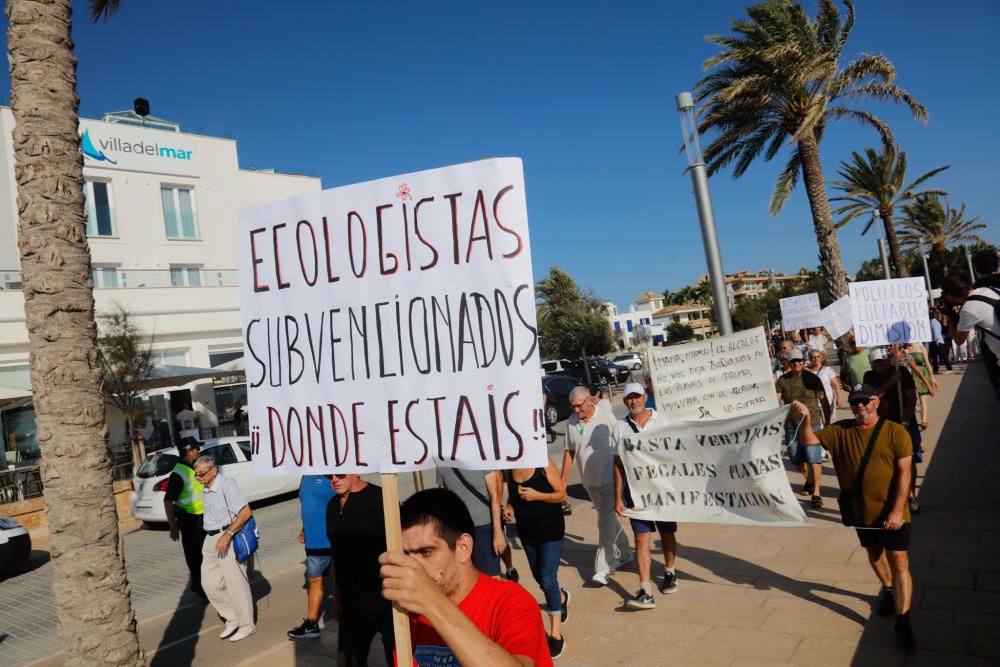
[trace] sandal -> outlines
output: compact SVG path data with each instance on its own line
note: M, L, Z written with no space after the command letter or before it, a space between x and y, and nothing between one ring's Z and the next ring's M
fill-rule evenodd
M811 499L811 507L816 509L823 508L823 501L822 497L817 495L813 495Z
M812 495L813 489L815 485L807 483L803 485L801 492L800 490L800 495L804 496L808 496Z

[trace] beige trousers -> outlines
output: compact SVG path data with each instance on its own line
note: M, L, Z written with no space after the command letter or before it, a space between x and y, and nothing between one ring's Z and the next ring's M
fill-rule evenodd
M255 631L253 603L248 577L247 563L241 564L236 561L234 549L230 546L223 557L219 557L216 552L216 545L222 533L214 535L206 535L202 550L203 559L201 568L202 586L211 603L221 617L228 622L235 621L241 630Z
M585 488L594 505L597 513L598 533L598 545L595 555L595 571L609 575L614 575L616 571L616 560L630 557L632 553L628 538L623 529L615 510L614 488L613 484Z

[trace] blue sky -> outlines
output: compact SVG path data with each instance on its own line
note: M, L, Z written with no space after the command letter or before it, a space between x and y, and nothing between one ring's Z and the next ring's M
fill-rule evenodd
M674 97L700 79L702 61L716 52L704 35L728 31L729 19L743 16L746 2L550 2L294 3L176 1L153 4L130 0L111 22L92 25L78 1L75 28L82 116L129 108L135 96L149 98L153 114L180 122L185 130L237 138L242 167L270 167L322 177L324 188L493 156L518 156L524 161L536 280L556 264L603 297L625 306L645 290L678 289L706 272L695 208L685 167ZM900 107L865 105L888 121L909 156L911 177L945 163L953 167L933 181L990 226L986 239L999 243L996 161L1000 148L995 122L1000 95L987 70L1000 60L1000 5L992 0L858 0L858 20L845 52L882 52L896 64L899 83L929 108L930 122L922 126ZM800 186L780 217L768 217L767 202L784 155L757 165L738 181L725 171L710 179L725 267L793 271L818 263L806 197ZM878 140L874 133L847 122L830 126L821 147L826 177L834 178L838 162ZM876 253L875 236L853 225L839 232L848 272ZM9 96L9 80L4 77L0 94Z

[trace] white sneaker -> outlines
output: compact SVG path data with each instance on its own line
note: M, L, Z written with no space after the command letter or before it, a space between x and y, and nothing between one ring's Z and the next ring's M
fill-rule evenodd
M239 627L238 622L232 621L227 621L225 626L219 636L220 639L224 639L228 638L238 631Z
M619 569L629 564L635 560L634 554L629 554L628 556L621 558L616 561L616 569Z
M595 572L591 579L592 582L602 586L608 585L609 581L607 574L603 572Z
M241 629L237 632L231 636L227 639L231 642L237 642L255 633L255 628L253 629Z

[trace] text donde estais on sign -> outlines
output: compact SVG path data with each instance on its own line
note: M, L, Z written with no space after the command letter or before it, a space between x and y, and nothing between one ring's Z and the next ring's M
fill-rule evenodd
M272 469L381 471L410 470L440 462L474 469L538 465L546 454L540 392L533 282L521 161L507 158L473 163L330 190L240 211L241 291L252 441L261 449L255 465Z

